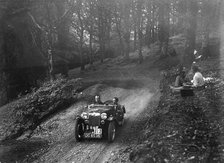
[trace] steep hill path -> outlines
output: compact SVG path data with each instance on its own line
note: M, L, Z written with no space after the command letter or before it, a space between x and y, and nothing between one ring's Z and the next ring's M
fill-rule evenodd
M158 105L160 94L159 89L160 73L158 69L152 67L150 63L146 61L141 65L135 63L119 65L115 64L111 64L111 60L99 66L95 71L86 71L79 75L75 69L70 72L70 78L81 77L85 83L90 86L82 92L85 95L101 94L103 102L116 96L120 99L120 103L125 105L127 112L125 116L125 125L121 128L118 129L117 136L114 143L109 144L106 140L87 140L77 143L74 138L74 124L75 116L82 111L82 108L88 103L85 99L78 101L70 107L63 111L53 116L39 126L33 133L29 139L24 135L17 139L17 140L6 142L0 145L0 162L46 162L50 163L57 162L72 162L76 163L97 162L128 162L129 158L129 154L138 141L138 137L142 135L142 129L149 116Z

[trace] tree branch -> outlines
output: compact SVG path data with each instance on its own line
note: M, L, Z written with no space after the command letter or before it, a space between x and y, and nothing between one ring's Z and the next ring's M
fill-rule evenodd
M39 29L43 31L44 29L37 23L35 19L30 12L27 12L28 15L31 19L34 25Z

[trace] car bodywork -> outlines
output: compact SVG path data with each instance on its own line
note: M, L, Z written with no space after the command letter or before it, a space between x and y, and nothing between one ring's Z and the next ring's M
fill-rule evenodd
M80 115L76 117L75 128L75 136L77 141L80 141L85 138L107 138L109 142L111 142L115 139L116 127L118 126L122 126L124 122L125 107L121 105L113 105L109 103L105 103L107 104L103 104L99 105L95 104L88 105Z

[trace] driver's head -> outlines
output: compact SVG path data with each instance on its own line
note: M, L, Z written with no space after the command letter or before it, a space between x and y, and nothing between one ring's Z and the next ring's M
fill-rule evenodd
M100 97L101 96L97 95L95 97L95 102L99 102L100 101Z
M113 98L113 103L116 104L118 103L118 98L116 97Z

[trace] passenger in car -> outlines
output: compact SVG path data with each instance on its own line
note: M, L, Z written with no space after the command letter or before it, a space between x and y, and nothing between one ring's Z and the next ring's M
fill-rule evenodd
M118 101L119 101L117 97L114 97L113 100L113 106L114 104L117 110L122 112L125 113L126 111L125 112L125 107L119 104Z

